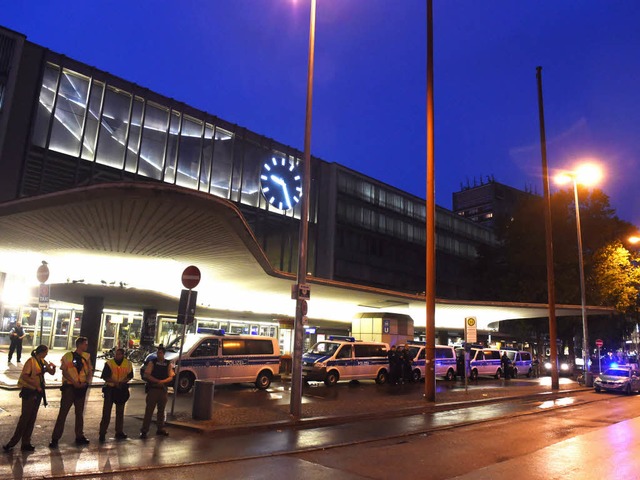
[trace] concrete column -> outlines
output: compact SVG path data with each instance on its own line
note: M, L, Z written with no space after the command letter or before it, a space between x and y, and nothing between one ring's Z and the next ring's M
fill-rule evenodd
M87 351L91 356L92 363L95 368L96 358L99 346L98 344L100 336L101 321L104 305L104 297L84 297L84 306L80 335L88 338L89 346Z

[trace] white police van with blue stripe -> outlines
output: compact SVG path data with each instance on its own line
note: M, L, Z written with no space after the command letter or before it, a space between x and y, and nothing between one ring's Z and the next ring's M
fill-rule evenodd
M470 353L470 360L469 364L470 370L470 377L474 380L478 378L478 376L492 376L498 379L503 376L501 360L501 354L499 350L490 348L471 348Z
M339 337L329 336L327 340L316 343L312 348L303 355L303 376L305 380L314 381L322 381L328 386L333 386L340 380L374 379L379 384L385 384L388 378L388 344L379 342L356 341L354 337Z
M439 377L444 377L447 381L452 381L456 379L456 371L457 369L455 347L442 345L435 345L435 375ZM413 341L408 341L407 346L413 359L412 364L412 372L414 381L418 381L425 376L426 357L425 346L425 342Z
M181 394L190 391L196 380L211 380L219 384L242 383L248 382L254 383L257 388L263 390L269 387L272 380L279 375L280 361L280 350L277 339L271 337L250 335L225 335L222 330L217 335L201 334L187 335L183 348L183 354L179 363L179 371L178 390ZM178 352L166 350L165 358L174 362L178 359ZM155 354L151 354L144 362L155 359Z
M511 362L512 370L511 374L513 378L517 378L519 374L524 374L529 378L532 374L532 357L531 353L527 351L507 350L503 350L502 352L507 354L508 357Z

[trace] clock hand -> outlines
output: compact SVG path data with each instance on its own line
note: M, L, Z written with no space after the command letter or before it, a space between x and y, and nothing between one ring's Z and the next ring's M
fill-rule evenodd
M283 190L286 200L288 208L289 210L292 206L291 205L290 197L289 196L287 187L285 182L283 181L281 185L282 185Z
M282 187L286 202L289 209L291 208L291 202L286 183L283 179L274 175L271 175L270 177L272 181L278 184Z

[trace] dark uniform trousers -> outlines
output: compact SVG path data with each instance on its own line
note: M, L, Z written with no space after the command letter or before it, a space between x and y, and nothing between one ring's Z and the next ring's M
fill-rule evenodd
M29 445L31 442L31 438L38 412L42 397L41 395L35 394L35 390L33 394L27 397L22 395L22 409L20 417L13 436L7 444L9 446L15 446L21 438L22 445Z
M79 439L84 437L83 428L83 418L86 394L87 394L87 388L77 389L67 383L62 390L60 408L52 435L52 440L58 441L62 436L67 416L71 407L74 406L75 416L75 438Z
M104 401L103 405L102 418L100 423L99 432L100 435L106 435L107 430L110 422L112 408L115 402L113 400L113 388L106 388L104 392ZM116 434L123 434L124 422L124 417L125 403L120 404L115 404L116 409L115 430Z
M144 418L141 430L142 433L148 433L154 410L157 406L157 430L163 430L165 423L165 408L168 398L167 388L164 386L160 388L149 386L146 398L146 406Z

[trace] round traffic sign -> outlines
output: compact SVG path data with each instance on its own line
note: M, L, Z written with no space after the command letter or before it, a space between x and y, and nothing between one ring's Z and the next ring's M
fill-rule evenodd
M595 345L599 348L601 348L603 345L603 341L602 339L598 339L595 341Z
M42 264L37 270L37 278L40 283L44 283L48 280L49 276L49 270L46 264Z
M183 286L188 289L192 289L196 287L199 283L201 279L201 274L199 269L195 266L191 265L186 268L185 269L182 274L182 278L181 278Z

